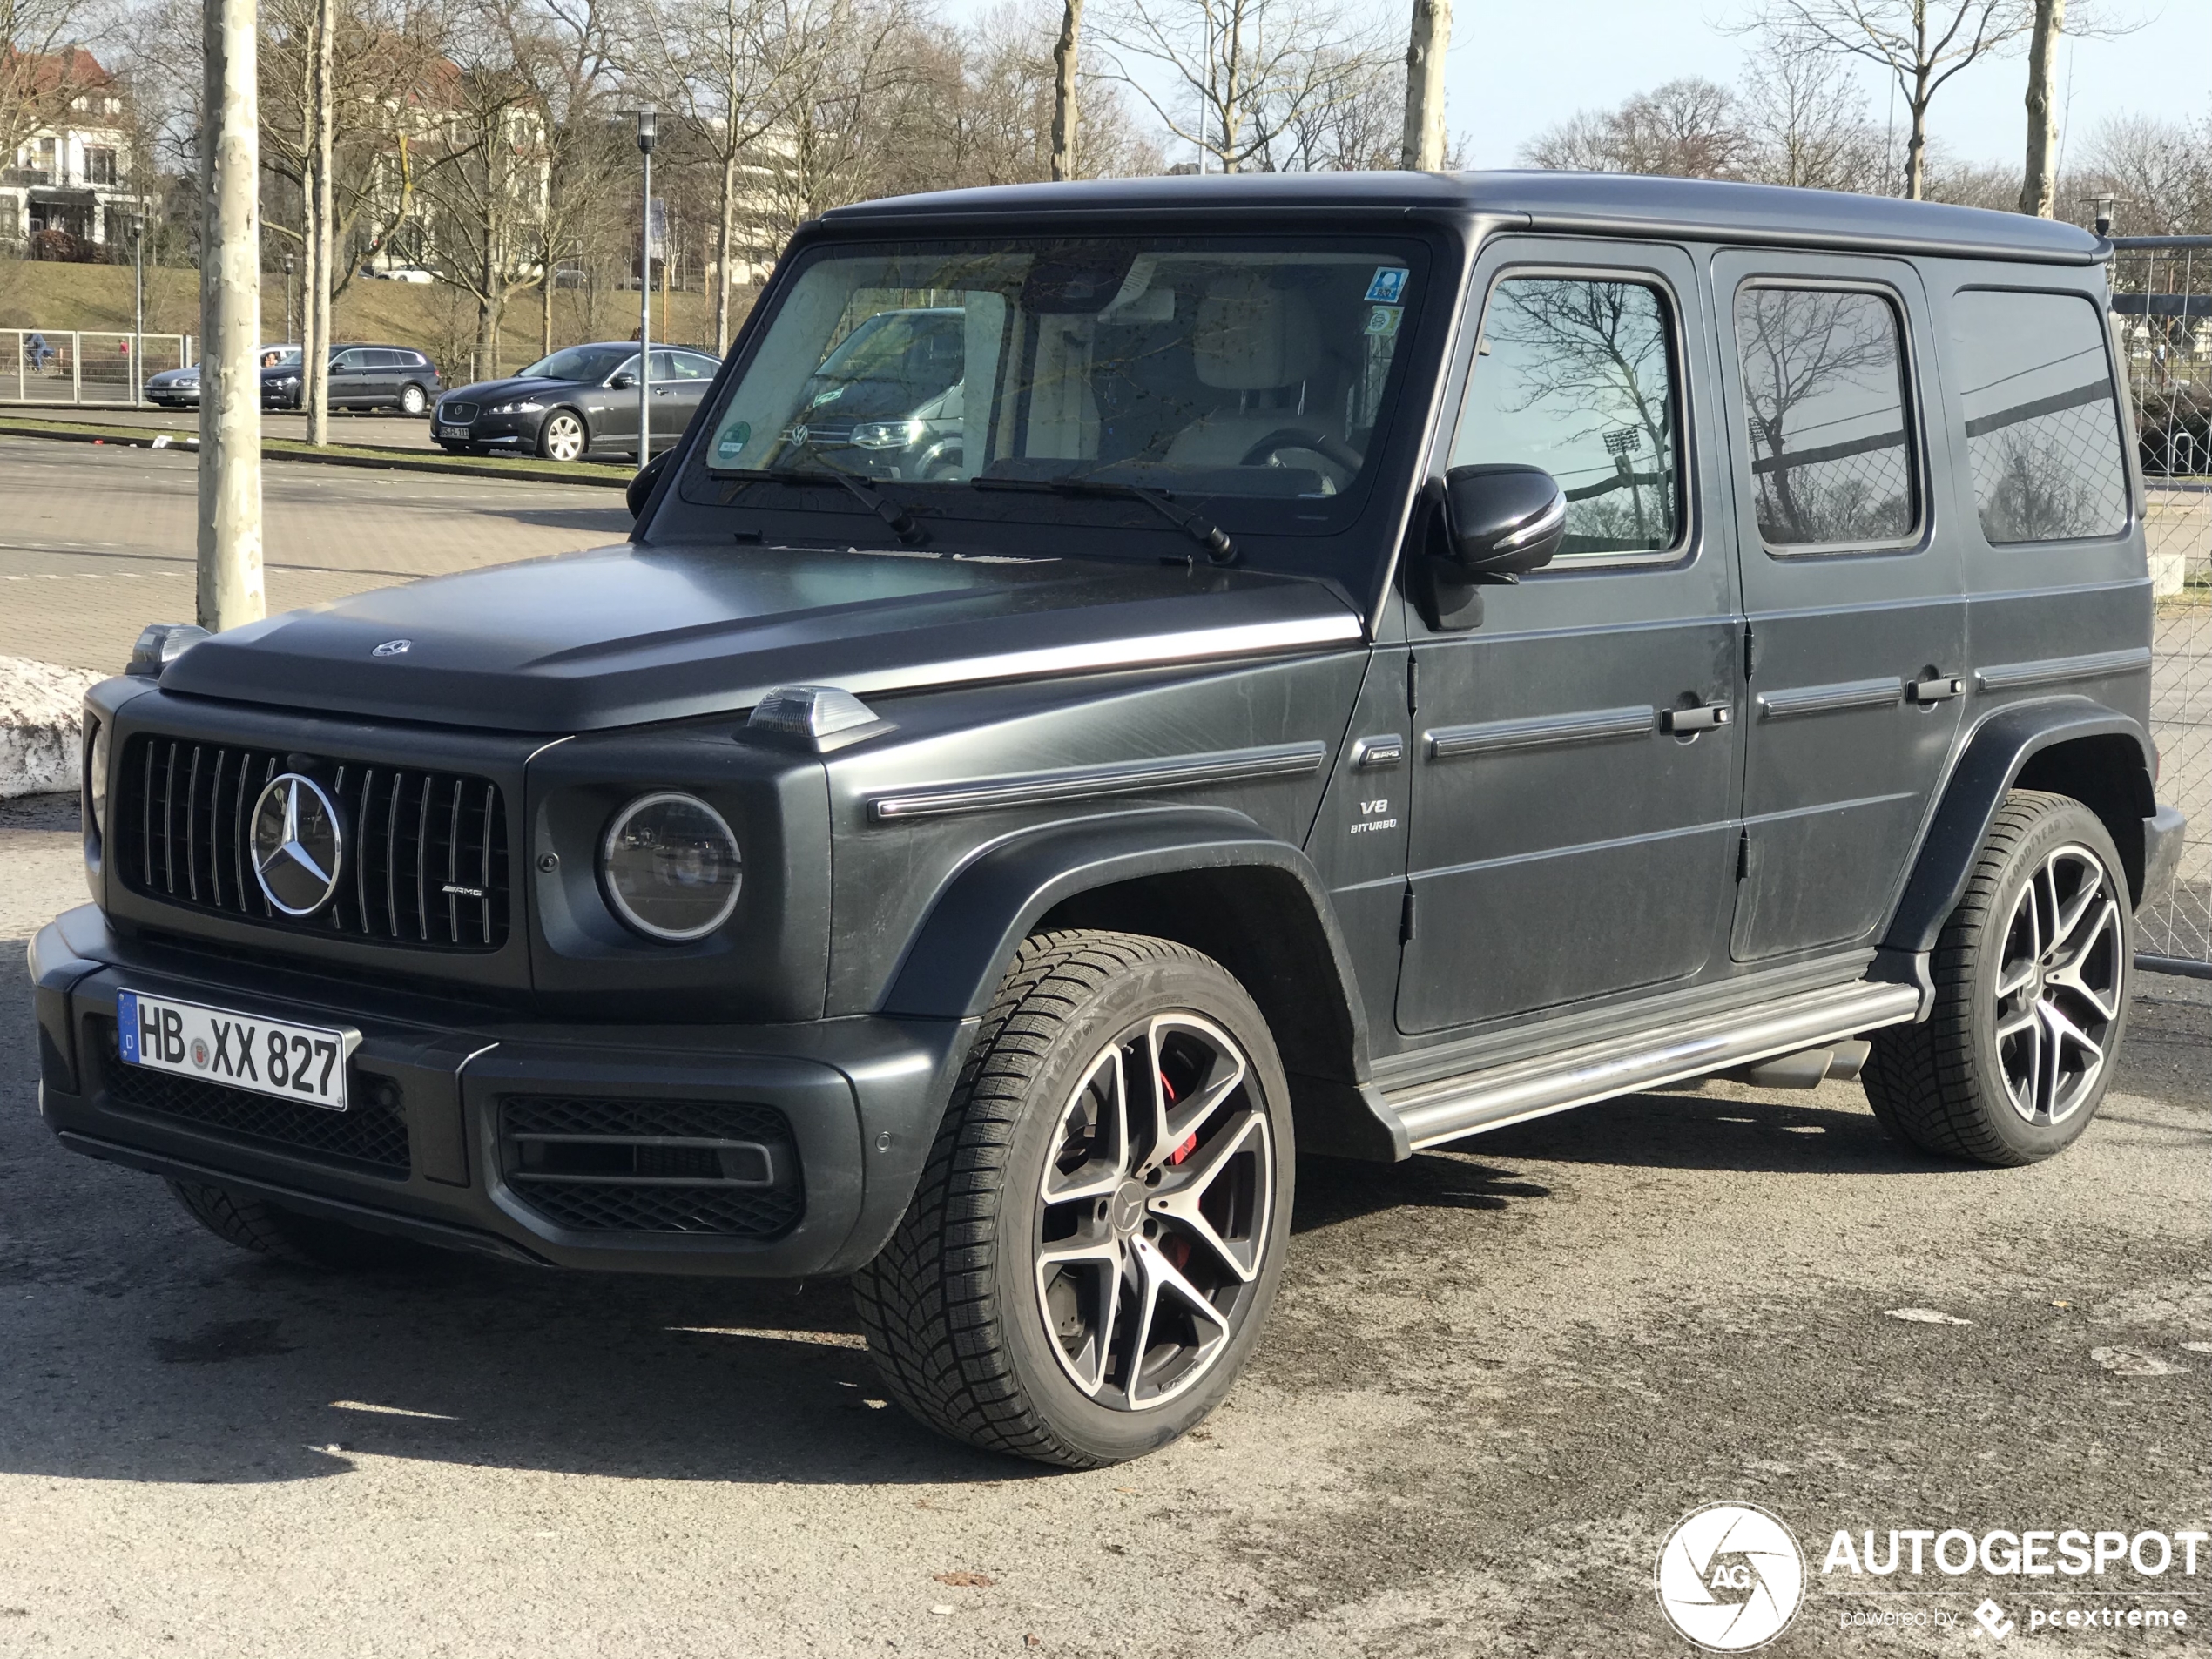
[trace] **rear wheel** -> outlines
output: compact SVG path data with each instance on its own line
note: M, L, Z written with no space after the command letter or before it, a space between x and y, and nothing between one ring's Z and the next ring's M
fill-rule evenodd
M264 1200L214 1185L171 1179L166 1184L187 1212L226 1243L297 1265L343 1271L415 1268L432 1258L432 1251L398 1238L300 1214Z
M541 429L537 451L543 457L562 462L572 462L581 458L587 445L587 435L581 419L570 410L560 409L548 415Z
M2053 1156L2081 1135L2102 1099L2126 1022L2134 933L2127 880L2109 833L2096 815L2070 797L2015 791L1994 819L1959 904L1947 921L1934 954L1935 1006L1927 1022L1876 1033L1863 1078L1875 1115L1893 1136L1923 1150L1993 1165L2018 1165Z
M411 382L402 388L400 394L400 409L408 416L421 416L428 409L428 397L422 388Z
M922 1421L969 1444L1070 1467L1096 1467L1138 1456L1178 1437L1206 1415L1232 1386L1275 1294L1291 1213L1294 1150L1285 1079L1268 1028L1240 984L1211 960L1170 941L1117 933L1038 934L1024 943L989 1012L949 1104L909 1211L884 1251L854 1279L860 1316L888 1391Z

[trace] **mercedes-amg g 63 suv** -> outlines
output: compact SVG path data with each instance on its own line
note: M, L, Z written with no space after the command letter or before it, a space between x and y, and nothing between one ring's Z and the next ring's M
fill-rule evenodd
M193 1214L234 1243L311 1261L374 1255L393 1235L577 1270L851 1278L889 1391L927 1423L979 1445L1072 1466L1130 1458L1187 1430L1232 1386L1277 1290L1300 1151L1381 1160L1601 1098L1729 1071L1774 1084L1858 1075L1885 1128L1927 1156L2009 1164L2055 1154L2093 1119L2127 1021L2134 909L2172 873L2181 820L2155 801L2142 494L2104 312L2103 246L2071 226L1965 209L1744 186L1595 176L1372 174L1172 179L963 192L840 208L799 233L681 441L657 468L627 545L380 590L219 634L158 626L86 709L85 853L93 902L45 927L33 945L46 1119L70 1148L163 1176ZM840 374L921 375L845 343L926 316L933 414L847 392ZM931 465L867 465L929 441Z

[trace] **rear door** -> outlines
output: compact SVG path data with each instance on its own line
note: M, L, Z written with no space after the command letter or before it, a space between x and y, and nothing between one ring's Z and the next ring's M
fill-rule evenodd
M716 368L714 361L698 354L678 350L655 350L652 354L653 445L657 450L672 442L681 434L702 400Z
M1898 887L1959 729L1966 672L1960 530L1948 496L1931 487L1951 469L1946 432L1925 414L1938 404L1938 358L1925 294L1915 270L1902 261L1807 253L1726 251L1713 260L1716 338L1722 342L1750 672L1743 807L1745 834L1730 951L1741 963L1871 942Z
M1726 527L1702 508L1701 480L1714 474L1712 352L1700 333L1696 272L1687 253L1669 246L1508 237L1487 247L1473 280L1483 309L1455 426L1435 468L1504 462L1541 466L1568 496L1568 537L1551 566L1514 584L1485 587L1479 627L1413 632L1410 922L1398 996L1399 1029L1424 1034L1699 978L1724 940L1737 833L1740 629Z

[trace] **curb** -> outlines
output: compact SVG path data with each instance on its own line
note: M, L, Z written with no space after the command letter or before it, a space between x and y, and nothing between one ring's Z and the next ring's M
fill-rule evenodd
M461 461L392 448L372 452L337 453L288 440L263 440L263 460L300 461L310 463L625 489L634 475L629 471L583 473L524 462L485 463L490 459ZM0 435L138 448L171 448L197 452L199 438L124 427L71 429L0 415Z

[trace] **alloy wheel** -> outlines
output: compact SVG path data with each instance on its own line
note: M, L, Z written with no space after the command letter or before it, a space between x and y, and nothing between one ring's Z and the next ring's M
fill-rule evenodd
M2019 894L2006 923L1995 988L1997 1049L2006 1097L2021 1119L2041 1127L2061 1123L2094 1096L2108 1056L2109 1041L2123 1007L2127 967L2122 914L2111 873L2094 851L2071 842L2047 854Z
M427 398L420 387L410 384L403 388L401 396L401 406L402 412L410 416L419 416L427 410Z
M572 415L559 413L550 417L544 428L543 445L544 453L549 458L564 462L576 461L582 455L584 446L584 434L580 421Z
M1139 1412L1167 1403L1198 1382L1228 1348L1256 1297L1275 1194L1274 1144L1258 1076L1238 1043L1220 1026L1192 1012L1158 1014L1124 1031L1095 1055L1059 1116L1036 1198L1034 1275L1048 1335L1064 1373L1086 1396L1110 1408Z

